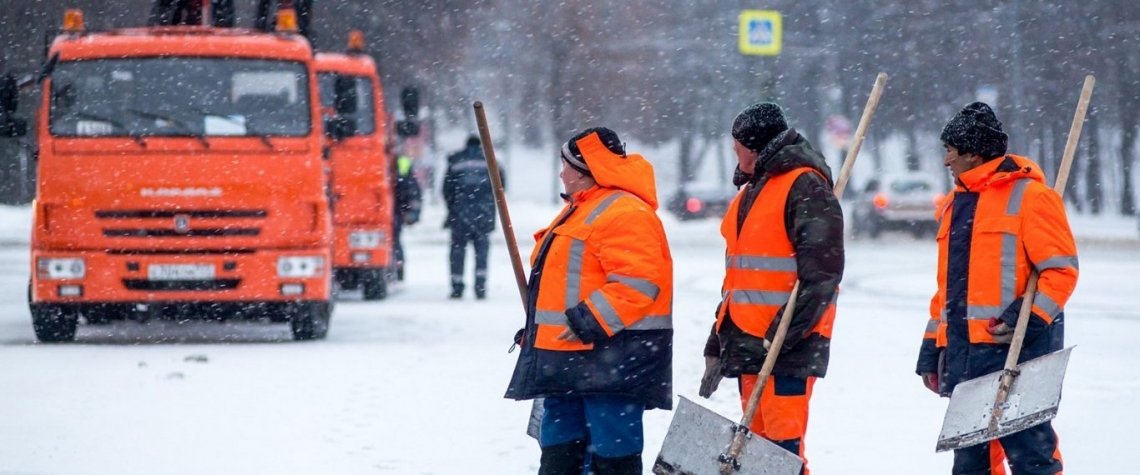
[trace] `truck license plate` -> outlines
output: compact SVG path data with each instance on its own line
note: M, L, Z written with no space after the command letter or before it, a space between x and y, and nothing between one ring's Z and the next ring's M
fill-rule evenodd
M207 264L152 264L148 266L148 280L155 280L164 281L175 280L207 280L215 278L215 266Z

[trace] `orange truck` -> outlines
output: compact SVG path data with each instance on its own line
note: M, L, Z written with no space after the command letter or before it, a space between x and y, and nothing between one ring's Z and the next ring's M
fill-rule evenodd
M392 234L394 197L389 176L391 161L386 145L388 138L382 88L375 64L369 56L363 53L364 39L361 32L355 30L350 33L347 53L318 53L315 60L322 105L329 140L330 186L333 215L333 268L335 280L342 289L361 289L364 300L383 299L387 294L387 285L393 275Z
M63 33L52 42L42 75L42 99L35 122L39 151L37 189L32 230L29 302L35 336L44 342L74 340L79 321L96 324L113 320L157 317L230 319L242 317L289 323L295 340L325 337L332 309L330 297L332 228L326 189L317 80L312 48L306 39L294 33L296 20L288 9L279 12L277 32L207 26L161 26L93 32L84 31L80 11L67 12Z

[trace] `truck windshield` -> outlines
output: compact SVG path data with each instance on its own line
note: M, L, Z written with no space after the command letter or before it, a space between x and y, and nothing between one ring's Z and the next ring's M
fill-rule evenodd
M331 110L335 108L335 84L338 77L352 81L354 85L356 103L354 112L344 115L356 123L356 135L369 135L375 131L375 116L372 83L368 77L339 75L335 73L318 73L318 79L322 109Z
M308 78L305 66L301 63L269 60L173 57L165 58L103 59L59 63L51 77L50 131L57 136L194 136L305 136L311 131Z

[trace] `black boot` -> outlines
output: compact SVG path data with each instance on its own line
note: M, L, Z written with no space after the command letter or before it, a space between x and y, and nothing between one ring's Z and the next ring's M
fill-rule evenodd
M593 456L591 460L593 471L596 475L638 475L642 473L642 459L641 454L634 454L634 455L612 458Z
M570 442L542 448L538 475L582 475L586 449L586 440L577 440Z

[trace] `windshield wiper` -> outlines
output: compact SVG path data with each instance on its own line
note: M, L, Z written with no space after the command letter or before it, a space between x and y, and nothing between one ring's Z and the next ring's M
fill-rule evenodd
M206 149L210 148L210 143L204 134L196 132L187 124L183 121L168 115L158 113L130 108L125 111L142 116L165 121L173 124L188 135L194 137L200 141Z
M147 147L145 140L141 134L128 128L122 123L112 118L84 111L75 111L74 114L78 117L90 120L105 122L124 131L143 148Z
M194 110L203 116L215 117L242 127L246 132L244 136L255 136L259 138L264 145L272 151L276 151L276 150L269 138L268 134L260 134L255 132L251 132L245 122L234 118L228 115L212 112L195 106L193 109Z

